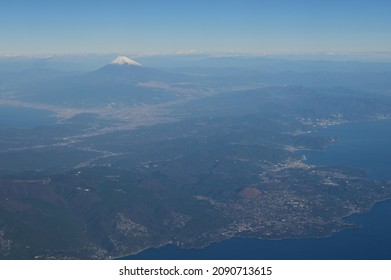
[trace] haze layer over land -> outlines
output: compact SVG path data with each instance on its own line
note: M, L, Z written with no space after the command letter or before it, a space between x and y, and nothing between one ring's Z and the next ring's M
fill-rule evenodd
M185 248L202 247L214 242L234 237L252 237L272 239L324 237L342 230L359 226L345 220L345 216L370 210L374 203L391 197L391 181L368 179L362 171L346 166L315 166L307 163L305 150L321 150L337 141L334 137L314 134L317 130L350 122L377 121L391 117L390 77L391 65L385 63L310 61L246 57L218 57L200 56L182 57L182 66L171 56L137 58L111 57L97 69L83 73L67 72L45 68L0 73L0 103L2 115L0 126L0 242L0 252L3 258L42 259L104 259L133 254L150 247L172 244Z

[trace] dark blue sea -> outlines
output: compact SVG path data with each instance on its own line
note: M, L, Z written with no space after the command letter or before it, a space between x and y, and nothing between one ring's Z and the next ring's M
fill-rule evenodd
M4 105L0 105L0 128L24 128L45 125L49 125L55 123L56 121L55 117L52 116L52 112L44 110L29 108L19 107Z
M126 257L125 259L138 259L143 260L158 259L242 259L246 260L257 259L295 259L299 260L314 259L318 260L331 259L341 260L346 259L359 259L370 260L391 259L391 199L376 204L368 213L352 215L346 219L361 225L361 228L342 231L326 238L291 239L287 240L274 240L244 239L236 238L212 244L202 249L183 249L170 245L155 249L148 249L136 255ZM366 173L369 178L391 180L391 120L346 124L320 130L315 134L335 137L336 142L324 151L314 152L304 152L310 163L318 165L346 166L360 169Z
M321 136L333 136L335 139L335 143L327 148L326 151L307 151L303 152L307 157L309 162L317 165L334 166L346 166L356 168L364 171L369 179L391 179L391 120L382 120L380 121L370 121L366 122L345 124L320 130L315 134Z

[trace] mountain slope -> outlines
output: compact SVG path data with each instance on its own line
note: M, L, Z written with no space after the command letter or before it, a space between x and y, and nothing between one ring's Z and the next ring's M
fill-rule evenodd
M156 69L145 67L137 62L125 57L118 57L108 64L99 69L85 74L71 76L73 77L60 78L33 84L26 85L20 89L19 94L24 100L50 104L83 107L87 107L106 106L113 103L126 105L149 104L153 104L170 101L178 97L178 93L172 92L166 89L147 87L142 86L141 83L153 81L161 82L167 84L182 81L188 77L180 75L161 71Z

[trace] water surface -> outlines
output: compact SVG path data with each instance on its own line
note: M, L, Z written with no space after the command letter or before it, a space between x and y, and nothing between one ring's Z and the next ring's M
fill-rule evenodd
M0 105L0 128L24 128L37 126L54 124L56 122L56 118L54 117L52 112L44 110L30 108L10 106L6 105Z

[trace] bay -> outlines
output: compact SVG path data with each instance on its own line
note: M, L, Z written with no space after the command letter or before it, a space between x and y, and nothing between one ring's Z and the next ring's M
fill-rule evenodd
M336 166L356 168L364 171L367 177L371 179L380 179L387 180L391 179L391 120L381 120L377 121L371 121L355 123L348 123L319 130L314 134L317 136L329 136L334 137L335 142L324 151L303 151L302 154L306 154L307 162L315 165L328 166Z
M50 125L56 123L56 118L54 117L52 112L44 110L31 108L20 107L4 105L0 105L0 128L26 128L44 125Z

